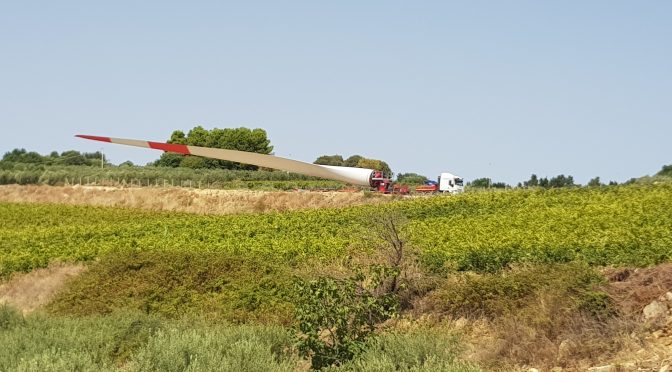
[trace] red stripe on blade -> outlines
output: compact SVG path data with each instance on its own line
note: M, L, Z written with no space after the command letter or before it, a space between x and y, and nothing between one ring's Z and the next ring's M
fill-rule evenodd
M86 139L99 141L106 142L111 142L111 138L107 137L96 136L86 135L76 135L76 137L78 137Z
M184 154L190 154L190 152L187 145L161 143L148 141L149 147L153 149L157 149L172 152Z

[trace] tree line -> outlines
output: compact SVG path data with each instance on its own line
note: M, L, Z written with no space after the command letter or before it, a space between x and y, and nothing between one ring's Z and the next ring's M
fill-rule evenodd
M79 151L71 150L65 151L60 153L56 151L52 151L49 155L42 155L36 152L20 148L5 153L1 161L8 163L41 164L39 165L75 165L100 166L103 159L103 154L99 151L91 153L80 153Z
M575 183L573 176L561 174L551 178L545 177L539 177L535 174L532 174L529 180L521 182L516 185L517 188L529 188L533 187L546 188L558 188L580 186L580 184ZM492 188L501 189L512 188L512 186L504 182L496 182L489 178L485 177L475 179L466 185L473 188ZM586 186L593 187L603 186L607 185L601 182L600 177L595 177L588 182ZM617 181L610 181L608 185L618 185Z
M272 155L273 148L265 130L260 128L250 129L245 127L235 128L215 128L208 130L199 125L186 132L179 130L173 131L167 142L173 144L179 144L235 150ZM61 152L54 151L45 156L33 151L28 151L22 148L5 153L0 163L11 164L60 165L77 165L88 166L109 165L100 151L89 153L72 150ZM216 169L258 171L259 167L252 165L188 155L165 152L157 160L147 165L162 167L200 169ZM379 170L387 177L393 177L392 169L386 161L366 158L360 155L345 157L337 154L320 156L312 163L322 165L355 167ZM556 188L578 186L571 175L560 174L554 177L542 177L532 174L529 180L517 183L516 187L521 188L537 187L544 188ZM466 185L473 188L509 188L513 187L503 182L498 182L486 177L473 180ZM396 177L397 182L405 184L421 184L429 180L426 176L414 173L398 173ZM672 165L665 165L655 176L672 177ZM598 176L588 182L587 186L593 187L605 185ZM120 166L133 166L133 162L127 161L120 164ZM616 181L611 181L606 185L617 185ZM632 183L638 179L633 178L625 183Z

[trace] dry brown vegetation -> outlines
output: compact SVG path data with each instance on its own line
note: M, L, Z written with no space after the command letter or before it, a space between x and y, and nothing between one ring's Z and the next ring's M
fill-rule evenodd
M309 209L379 203L390 199L386 196L359 192L273 192L263 191L199 189L177 188L77 186L15 185L0 186L0 201L12 202L59 203L66 204L137 208L160 211L175 211L204 214L228 214Z
M0 304L7 304L21 311L25 314L29 313L41 307L51 301L54 296L67 282L71 278L75 277L85 270L85 266L79 263L75 264L55 263L46 268L33 270L32 272L26 273L18 273L14 275L8 280L0 285Z
M506 290L509 295L495 295L496 291L490 291L495 285L504 288L501 278L475 279L468 281L448 281L418 303L414 317L424 323L447 325L461 333L468 347L467 358L489 370L527 370L531 368L560 371L588 370L595 366L610 366L609 371L656 371L672 363L672 303L669 293L672 289L672 264L668 263L652 267L637 269L606 269L603 273L607 282L595 288L598 292L587 292L580 305L572 297L578 286L570 283L565 289L555 278L568 282L572 280L571 274L580 275L580 270L553 271L553 281L517 299L511 297L511 287ZM654 324L644 319L643 308L656 300L667 303L668 309L667 315ZM544 282L543 273L525 270L524 275L514 273L514 283L527 287L534 278ZM606 313L595 295L600 293L608 294L605 298L613 312ZM450 313L443 312L450 302L441 292L449 293L456 300ZM485 284L486 289L479 288L479 284Z

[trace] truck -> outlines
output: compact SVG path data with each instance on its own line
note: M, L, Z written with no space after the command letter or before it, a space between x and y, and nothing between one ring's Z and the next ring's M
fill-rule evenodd
M442 172L439 176L437 181L427 180L424 185L418 186L414 189L418 193L445 193L456 194L464 192L464 182L462 177L446 172Z

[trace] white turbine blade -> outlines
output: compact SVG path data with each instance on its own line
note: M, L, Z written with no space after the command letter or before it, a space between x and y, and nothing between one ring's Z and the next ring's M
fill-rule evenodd
M373 170L369 169L318 165L270 155L242 151L194 146L128 139L83 135L76 135L81 138L138 147L148 148L183 154L199 156L247 164L280 170L327 179L340 181L356 185L370 186Z

